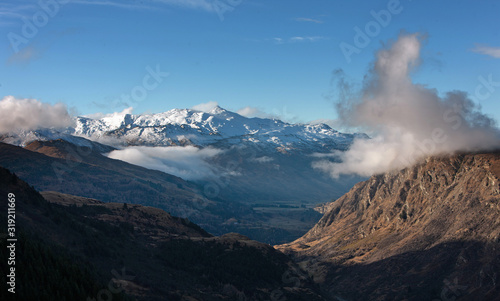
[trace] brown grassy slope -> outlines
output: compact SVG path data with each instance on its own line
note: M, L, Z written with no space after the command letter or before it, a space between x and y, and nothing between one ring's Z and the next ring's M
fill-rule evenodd
M442 295L468 300L493 299L500 298L500 284L498 280L500 265L500 153L466 154L429 158L425 162L404 170L375 176L354 186L351 191L327 206L328 210L318 224L298 241L277 247L292 254L315 275L318 282L322 283L333 293L348 299L364 298L377 299L444 300ZM450 285L460 289L451 290Z

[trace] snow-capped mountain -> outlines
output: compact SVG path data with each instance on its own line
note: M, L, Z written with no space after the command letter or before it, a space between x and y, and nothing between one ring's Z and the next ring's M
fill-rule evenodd
M74 131L69 133L74 135L104 142L111 139L124 145L170 146L174 145L190 145L205 146L217 144L230 145L247 142L265 144L275 148L286 149L304 148L316 150L320 147L329 146L338 149L345 149L352 141L355 135L341 133L324 124L290 124L276 119L248 118L216 106L212 110L205 112L188 109L175 109L162 113L146 115L116 114L98 119L79 117L75 120L76 124Z
M226 146L242 143L258 143L261 147L264 145L282 151L289 151L294 149L314 151L318 151L322 148L343 150L349 146L357 135L341 133L324 124L290 124L276 119L248 118L216 106L212 110L205 112L188 109L175 109L156 114L135 115L122 113L117 113L100 118L76 117L74 121L74 126L63 130L44 129L35 131L26 131L4 135L2 141L22 146L33 140L51 140L60 138L76 144L86 144L79 137L117 146L128 146L133 145L156 146L191 145L203 147L211 145Z

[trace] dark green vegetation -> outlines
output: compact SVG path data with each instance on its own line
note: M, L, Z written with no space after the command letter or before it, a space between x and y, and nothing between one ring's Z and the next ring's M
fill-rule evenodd
M282 287L281 277L289 267L285 264L288 259L282 253L264 251L247 245L237 240L227 243L221 243L217 241L197 241L182 239L178 239L162 243L159 249L158 259L166 265L179 271L176 275L177 280L184 279L186 283L197 282L206 286L217 285L214 279L221 283L229 284L247 296L259 296L256 292L259 287Z
M53 244L49 244L31 235L21 234L17 246L18 250L16 255L16 300L37 300L41 301L64 300L70 301L77 300L87 300L87 297L97 296L101 290L108 290L108 280L90 263L78 256L71 255L68 251ZM13 295L7 291L6 282L6 273L2 273L0 297L1 300L13 300ZM0 259L8 258L6 242L3 236L6 232L2 231L2 241L0 245ZM124 292L119 292L113 296L113 300L133 300L133 298L124 294ZM7 261L3 259L0 263L2 271L8 271Z
M2 198L0 205L0 230L0 267L2 272L0 278L0 300L37 300L43 301L60 300L87 300L87 297L97 296L98 292L108 287L109 279L92 264L83 257L77 255L53 241L41 238L49 234L34 230L39 223L51 223L51 218L55 226L63 221L65 214L54 206L48 203L31 187L6 170L0 167L0 194ZM15 299L13 294L7 291L7 272L11 266L8 265L9 252L7 248L7 193L14 193L16 197L16 247L15 270L16 278ZM28 224L24 223L24 217L27 212L38 220ZM133 300L120 292L114 295L114 300Z
M105 294L110 294L113 300L125 300L132 297L138 300L270 300L272 296L279 296L278 301L286 296L287 300L322 300L315 285L283 254L268 245L257 242L237 234L229 234L215 238L189 220L172 216L161 209L131 204L115 203L104 203L94 200L55 193L44 193L51 203L27 184L5 169L0 168L0 180L1 212L5 213L7 195L10 191L16 195L16 217L17 231L25 233L19 240L18 248L23 250L18 255L18 291L23 290L24 300L83 300L101 297L105 300ZM2 274L4 274L6 261L5 246L2 244ZM6 236L5 217L2 213L2 238ZM5 281L2 281L2 295L6 292ZM42 297L33 299L32 295L40 293Z

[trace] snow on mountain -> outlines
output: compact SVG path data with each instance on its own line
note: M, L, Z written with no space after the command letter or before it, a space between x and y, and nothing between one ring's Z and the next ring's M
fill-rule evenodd
M124 145L170 146L175 145L191 145L206 146L222 142L233 144L244 142L267 143L276 147L289 147L334 145L339 149L343 149L351 143L355 135L341 133L324 124L290 124L275 119L247 118L217 106L208 112L186 109L174 109L163 113L144 115L137 115L125 114L99 119L93 119L81 117L76 117L76 126L71 134L100 141L112 138L117 139Z
M26 146L29 142L37 140L42 141L62 139L66 141L70 142L78 146L85 147L92 147L93 143L87 139L82 137L74 136L68 133L66 133L72 129L61 130L53 129L40 129L35 131L29 130L19 130L15 132L8 133L0 135L0 141L10 144L20 146Z
M116 146L158 146L191 145L203 147L213 145L221 147L242 143L257 143L284 151L295 149L317 151L326 146L330 149L346 149L358 134L349 134L341 133L324 124L290 124L276 119L254 118L248 118L217 106L207 112L189 109L173 109L166 112L154 114L134 115L126 113L117 113L99 118L75 117L75 126L63 130L45 129L34 131L22 131L3 136L2 141L17 145L26 145L29 141L38 140L64 139L77 144L81 144L85 141L79 137Z

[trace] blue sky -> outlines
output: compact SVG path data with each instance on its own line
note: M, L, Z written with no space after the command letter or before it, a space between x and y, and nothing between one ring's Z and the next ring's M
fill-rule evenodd
M464 90L483 107L483 111L500 120L500 34L499 27L500 3L496 1L343 1L321 0L313 1L281 0L154 0L132 1L105 0L39 1L50 4L44 10L38 1L7 0L0 3L0 60L2 64L0 75L0 97L12 95L18 98L32 98L49 103L65 103L75 114L108 113L134 107L134 113L160 112L175 108L188 108L200 103L218 102L220 106L234 111L249 106L291 121L307 122L318 119L335 119L335 88L331 83L333 71L341 68L352 82L361 84L373 61L376 51L396 38L401 31L420 32L427 37L421 56L422 65L414 75L414 81L436 89L441 93L453 90ZM366 34L366 30L372 30L363 43L355 44L356 27ZM356 47L356 51L347 57L340 45ZM378 21L371 12L380 13L386 18ZM156 81L150 70L160 74L160 81Z

